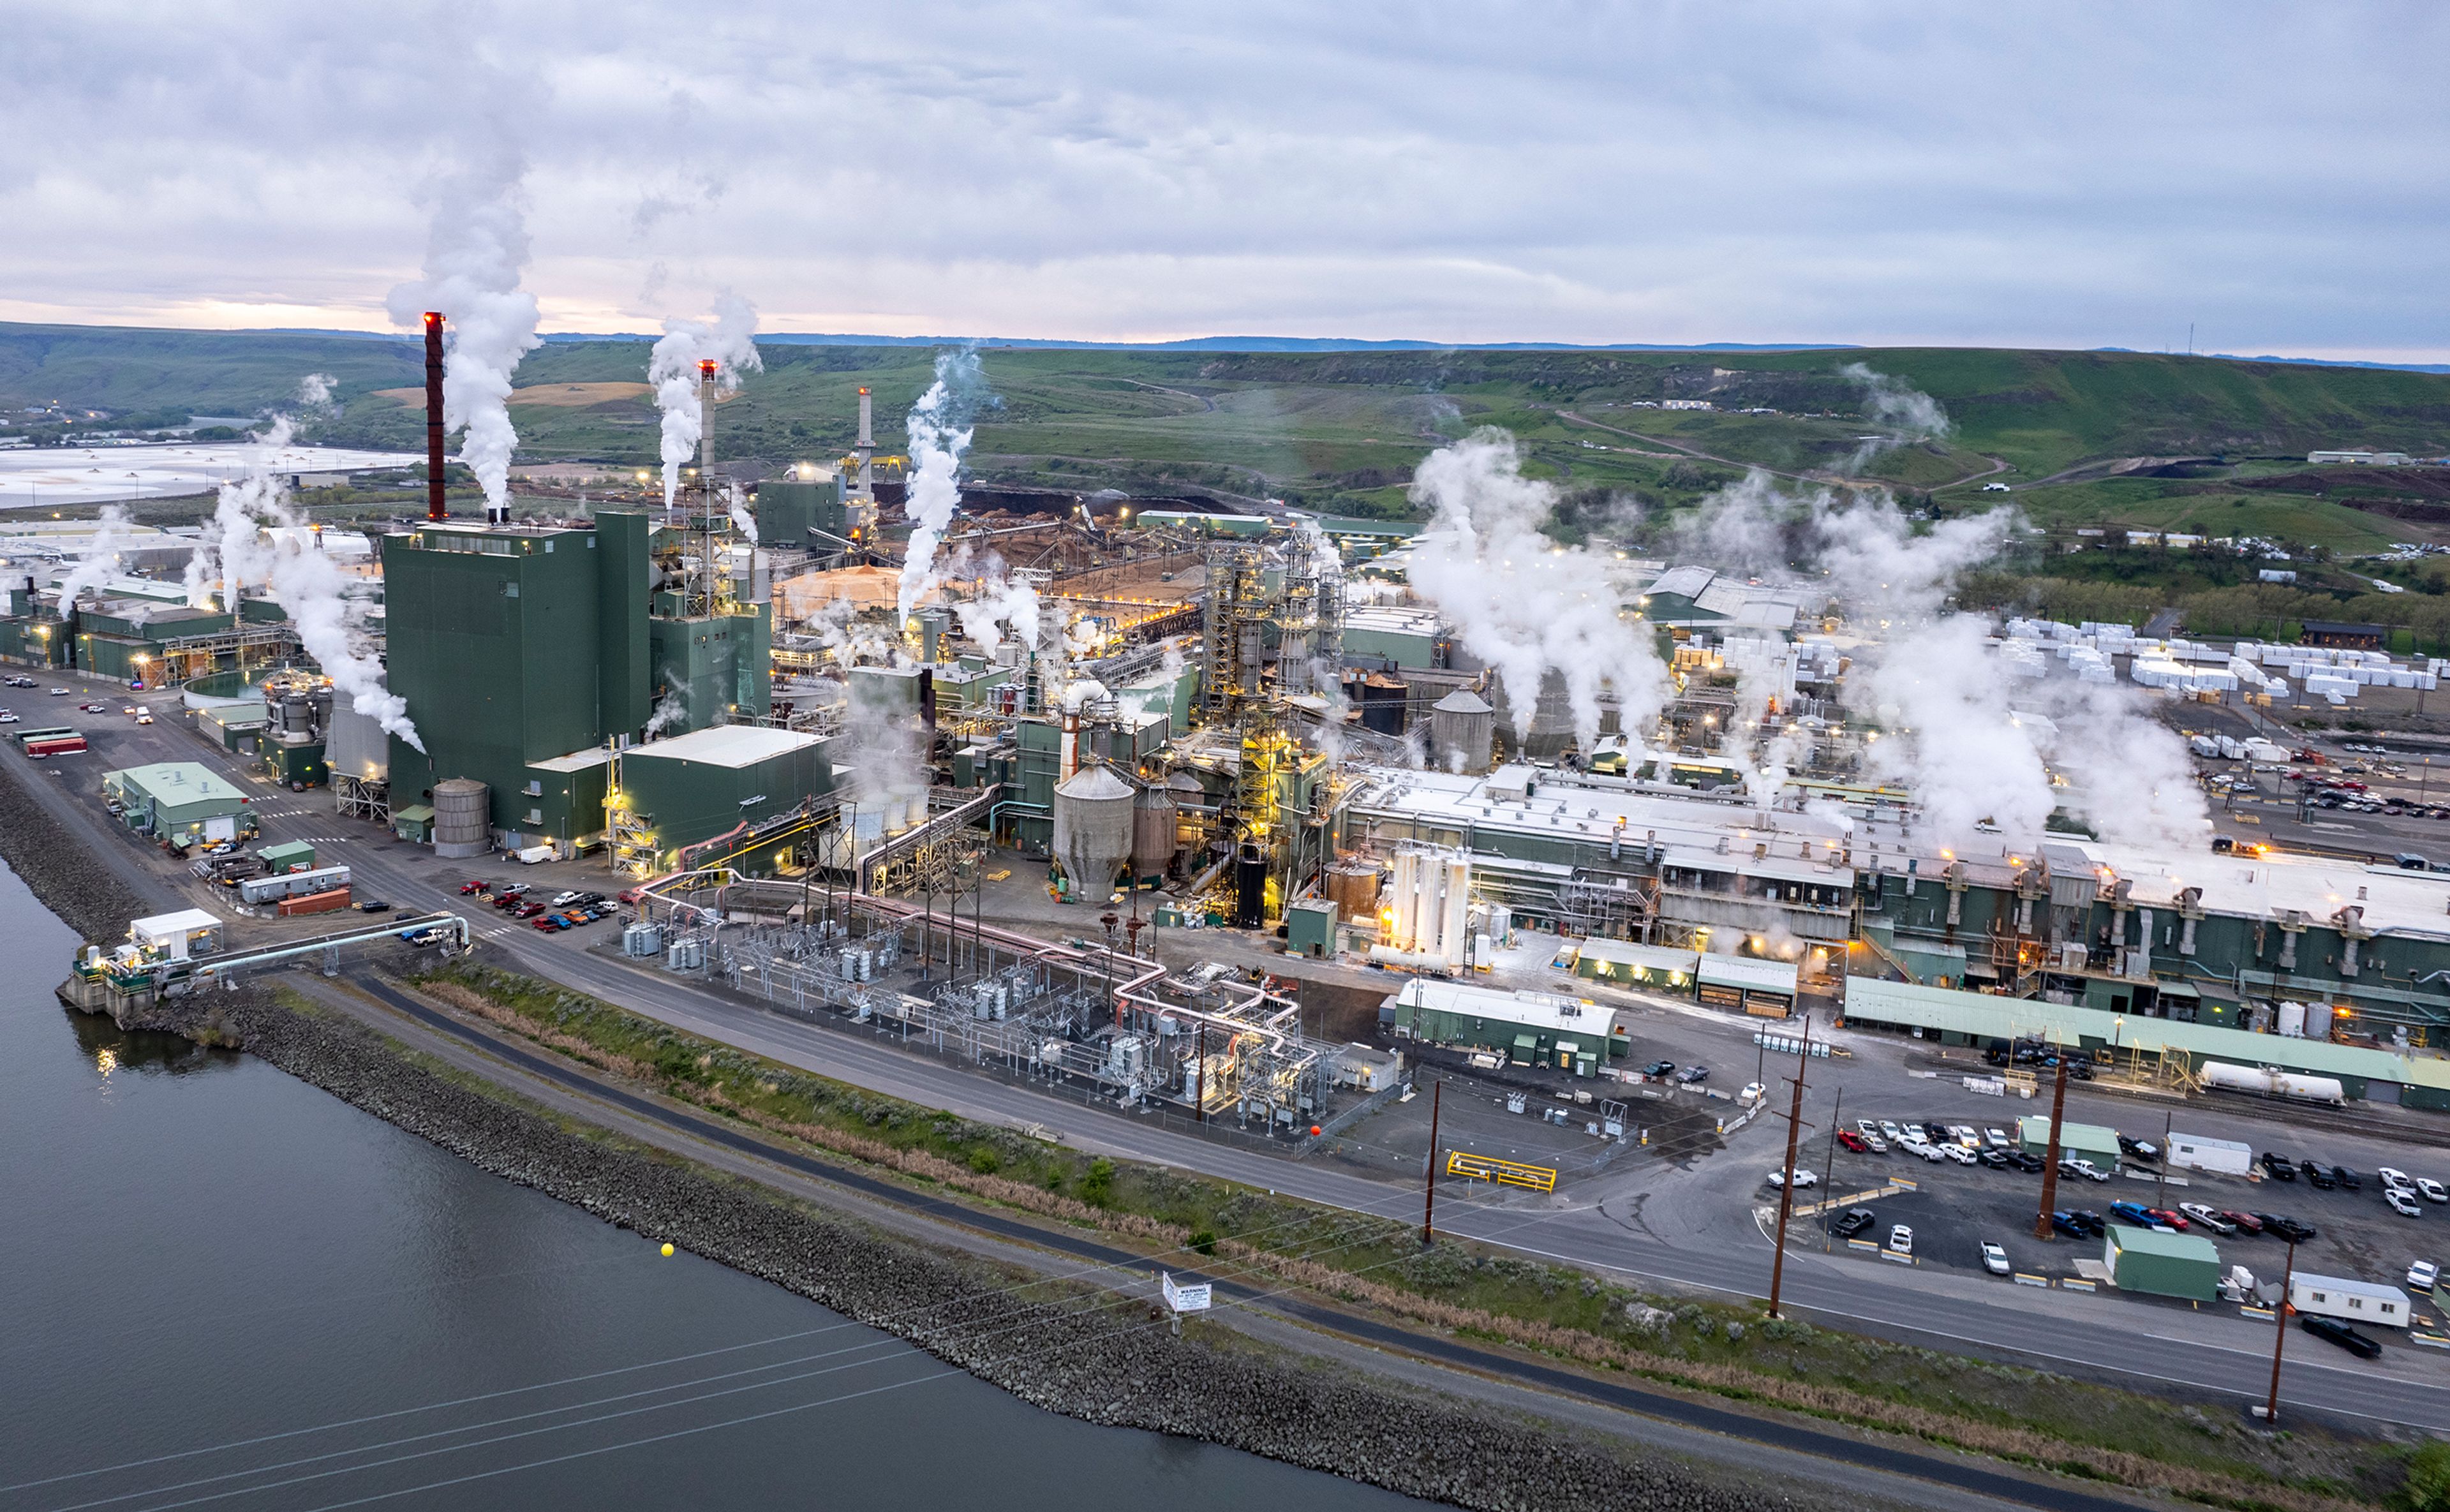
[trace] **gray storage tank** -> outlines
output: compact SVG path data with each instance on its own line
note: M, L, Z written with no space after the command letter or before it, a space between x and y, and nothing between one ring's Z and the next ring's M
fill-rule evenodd
M1118 875L1132 857L1135 791L1131 784L1101 764L1086 766L1053 790L1053 855L1070 884L1065 899L1101 903L1110 896Z
M1141 789L1134 799L1131 867L1134 882L1142 883L1163 880L1176 850L1177 810L1172 794L1164 785L1153 785Z
M442 858L466 858L485 855L492 849L489 812L490 794L487 784L467 778L454 778L438 783L433 793L435 851Z
M1481 776L1489 770L1493 747L1494 714L1489 704L1467 688L1456 688L1432 707L1430 717L1430 763L1435 769Z

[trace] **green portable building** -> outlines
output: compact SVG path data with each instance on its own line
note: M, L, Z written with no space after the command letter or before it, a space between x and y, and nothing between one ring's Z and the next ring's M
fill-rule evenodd
M2222 1269L2216 1246L2199 1235L2113 1226L2106 1234L2104 1258L2115 1285L2124 1290L2207 1302L2215 1299Z
M309 843L298 841L264 847L257 853L269 874L277 874L314 869L316 853L314 846Z
M1288 905L1285 911L1288 953L1316 959L1332 958L1336 949L1337 912L1334 902L1325 900L1302 900Z
M2116 1131L2104 1126L2067 1122L2061 1126L2060 1152L2061 1159L2084 1157L2106 1171L2115 1171L2121 1154ZM2030 1115L2019 1119L2019 1140L2025 1152L2037 1155L2047 1155L2050 1136L2050 1118L2045 1115Z

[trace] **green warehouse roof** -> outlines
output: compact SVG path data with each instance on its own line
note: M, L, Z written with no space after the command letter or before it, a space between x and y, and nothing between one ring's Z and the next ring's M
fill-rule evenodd
M205 801L245 802L246 794L202 765L193 763L158 763L106 773L106 779L162 801L181 804Z

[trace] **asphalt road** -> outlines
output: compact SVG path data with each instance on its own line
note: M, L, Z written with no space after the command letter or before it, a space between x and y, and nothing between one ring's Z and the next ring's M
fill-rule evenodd
M522 968L671 1024L852 1084L987 1122L1042 1124L1078 1147L1175 1166L1358 1212L1408 1218L1419 1211L1419 1189L1197 1138L1109 1110L1012 1085L874 1039L864 1029L811 1025L709 992L661 972L589 954L589 932L543 936L475 909L491 945ZM2021 1358L2097 1376L2189 1386L2239 1403L2260 1399L2267 1382L2270 1329L2223 1309L2187 1312L1803 1250L1799 1235L1783 1272L1786 1305L1830 1323L1935 1347ZM1645 1281L1735 1295L1767 1294L1771 1243L1751 1226L1675 1221L1681 1204L1586 1204L1567 1192L1533 1208L1490 1203L1450 1184L1441 1188L1439 1229L1447 1232ZM57 810L139 868L151 855L152 892L226 905L195 882L162 878L157 856L107 822L94 794L102 770L145 761L197 760L261 787L231 760L169 721L140 729L117 714L125 689L101 693L115 713L68 719L63 698L41 711L95 728L92 753L36 766L65 773L46 783ZM2323 1414L2450 1431L2450 1396L2440 1389L2446 1363L2396 1344L2379 1363L2360 1363L2302 1334L2291 1334L2283 1402ZM286 794L269 788L261 823L268 840L315 839L358 871L360 886L405 908L463 907L455 888L469 865L447 862L333 815L329 793ZM535 881L582 873L574 866L533 868Z

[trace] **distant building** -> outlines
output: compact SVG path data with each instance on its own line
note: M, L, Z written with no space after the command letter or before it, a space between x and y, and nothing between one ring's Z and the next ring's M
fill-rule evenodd
M2308 620L2303 623L2300 644L2333 649L2379 650L2383 649L2387 634L2386 628L2379 625Z
M2350 465L2396 467L2412 465L2411 456L2401 452L2379 452L2360 450L2330 450L2309 452L2306 461L2311 465Z
M1696 399L1667 399L1660 402L1659 407L1663 410L1678 411L1710 411L1715 409L1714 401Z
M2272 584L2294 584L2299 576L2296 572L2291 570L2261 569L2258 573L2259 580L2264 583Z

